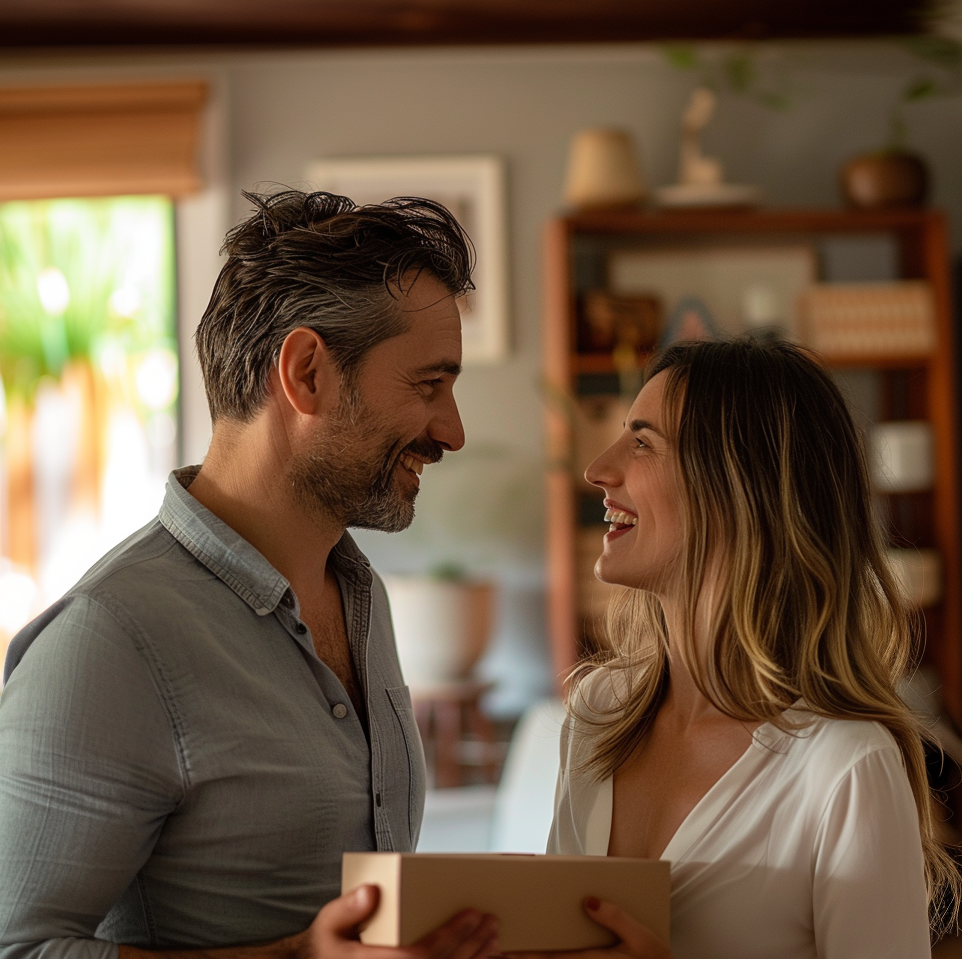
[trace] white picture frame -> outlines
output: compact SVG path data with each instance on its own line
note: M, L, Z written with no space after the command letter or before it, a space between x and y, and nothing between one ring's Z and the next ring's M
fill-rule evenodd
M509 340L504 164L500 157L489 155L434 157L354 157L317 159L308 166L306 176L312 188L347 196L359 204L378 203L394 197L407 196L423 197L443 204L454 214L474 243L477 259L473 277L476 289L460 300L464 365L497 363L508 354Z

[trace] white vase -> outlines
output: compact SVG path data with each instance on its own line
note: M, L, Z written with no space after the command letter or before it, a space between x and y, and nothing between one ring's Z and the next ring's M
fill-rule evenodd
M896 579L905 596L912 605L922 608L932 606L940 601L942 593L942 570L940 553L931 549L919 549L889 548L886 553L889 564Z
M494 587L490 582L445 580L422 576L383 576L390 602L399 659L406 683L413 688L425 688L466 680L486 647L491 631Z
M885 492L907 492L923 490L931 488L934 478L933 436L931 426L927 421L894 421L875 424L870 435L872 479L876 489Z

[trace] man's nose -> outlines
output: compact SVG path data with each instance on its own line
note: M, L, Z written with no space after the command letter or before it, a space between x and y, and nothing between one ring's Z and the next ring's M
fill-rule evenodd
M465 442L464 430L457 404L452 397L438 413L432 422L430 432L431 438L441 445L446 451L456 451L461 449Z

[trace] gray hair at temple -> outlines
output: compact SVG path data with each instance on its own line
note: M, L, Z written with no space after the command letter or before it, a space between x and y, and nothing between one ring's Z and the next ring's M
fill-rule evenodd
M213 422L224 417L248 423L262 407L268 395L270 374L286 337L297 327L309 327L323 339L348 386L367 352L378 343L406 331L411 323L399 307L398 299L424 271L435 277L454 297L472 289L473 245L453 215L443 205L421 198L397 198L378 204L359 206L348 198L327 193L287 190L268 195L243 193L255 205L255 213L228 233L221 251L228 254L194 338Z

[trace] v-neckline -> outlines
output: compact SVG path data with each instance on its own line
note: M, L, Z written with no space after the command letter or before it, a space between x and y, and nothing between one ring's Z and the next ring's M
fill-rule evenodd
M696 836L700 836L704 830L693 831L696 821L704 818L717 803L718 796L723 793L727 796L731 791L731 781L739 767L743 766L756 748L771 748L780 736L780 730L770 723L763 723L753 732L751 740L746 748L709 788L696 803L681 822L658 857L659 860L676 861L690 848ZM607 856L613 815L614 779L613 774L600 784L589 819L585 847L586 854ZM693 833L686 842L686 833Z

